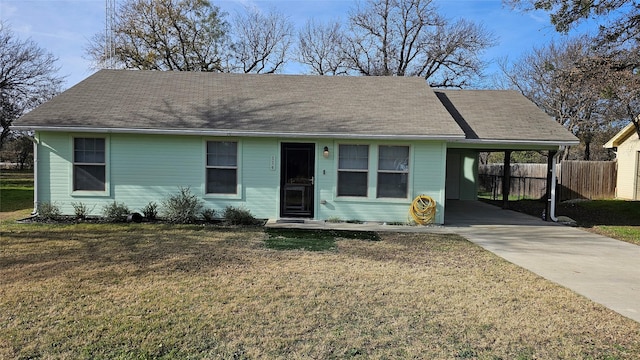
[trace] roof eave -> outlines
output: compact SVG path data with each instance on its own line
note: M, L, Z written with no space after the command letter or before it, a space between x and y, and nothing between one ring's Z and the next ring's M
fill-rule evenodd
M107 128L85 127L43 126L33 126L23 125L12 127L16 130L79 133L131 134L150 135L179 135L196 136L229 137L267 137L290 138L325 138L350 139L408 140L427 140L456 141L464 139L464 135L446 134L417 135L415 134L408 135L404 134L377 134L355 133L308 132L285 132L263 131L222 130L202 129L155 129L133 128Z
M465 139L454 141L467 144L489 145L497 145L518 147L519 146L550 146L555 147L570 146L579 145L580 143L579 139L571 140L529 140L507 139Z
M635 130L635 125L632 123L630 123L622 129L608 141L602 146L605 148L616 148L626 140Z

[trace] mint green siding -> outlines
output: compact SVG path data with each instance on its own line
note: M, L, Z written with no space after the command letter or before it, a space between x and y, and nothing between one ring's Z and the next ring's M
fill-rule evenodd
M473 150L465 149L453 149L449 148L447 152L447 161L454 162L447 166L447 188L448 194L446 198L454 200L477 200L478 159L478 152ZM457 177L454 179L451 177Z
M316 219L338 218L344 220L406 222L410 203L416 195L424 194L433 197L437 203L436 223L443 223L446 153L446 143L439 141L402 142L382 141L339 141L332 139L223 138L197 136L77 133L38 132L36 136L39 144L37 164L38 168L37 190L38 202L54 202L66 214L73 214L72 202L83 202L96 215L101 214L103 206L114 201L125 204L133 211L139 211L152 200L159 204L169 195L177 193L180 187L187 187L204 201L206 207L220 210L229 205L247 208L257 218L280 218L280 146L282 141L312 143L316 145L314 214ZM106 139L106 192L73 192L71 180L73 176L73 137L101 137ZM211 140L238 141L238 181L237 194L223 195L206 195L206 143ZM408 197L404 199L376 199L378 145L402 145L410 148ZM339 144L369 144L368 196L364 198L337 197L337 156ZM326 145L330 150L329 158L323 158L322 150Z

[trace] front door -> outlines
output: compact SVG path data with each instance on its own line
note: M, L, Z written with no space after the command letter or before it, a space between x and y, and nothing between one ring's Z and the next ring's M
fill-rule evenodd
M314 216L315 150L315 144L309 143L281 143L281 194L280 199L281 206L280 213L281 217L300 217L313 218Z

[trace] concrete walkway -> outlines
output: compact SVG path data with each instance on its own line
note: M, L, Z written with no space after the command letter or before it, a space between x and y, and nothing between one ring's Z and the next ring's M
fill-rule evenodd
M271 222L266 226L326 229L420 232L455 233L509 261L605 306L640 323L640 246L627 243L591 233L580 229L543 221L534 217L508 210L504 210L481 202L452 202L446 204L447 213L444 226L394 226L375 224L336 224L320 222L312 222L304 224L280 223Z

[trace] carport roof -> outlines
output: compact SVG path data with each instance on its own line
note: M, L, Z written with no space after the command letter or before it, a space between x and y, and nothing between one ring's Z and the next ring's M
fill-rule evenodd
M559 145L574 145L579 143L578 139L561 125L555 121L519 92L514 90L435 90L435 93L465 133L466 141L473 143L529 143L533 144L552 143Z

